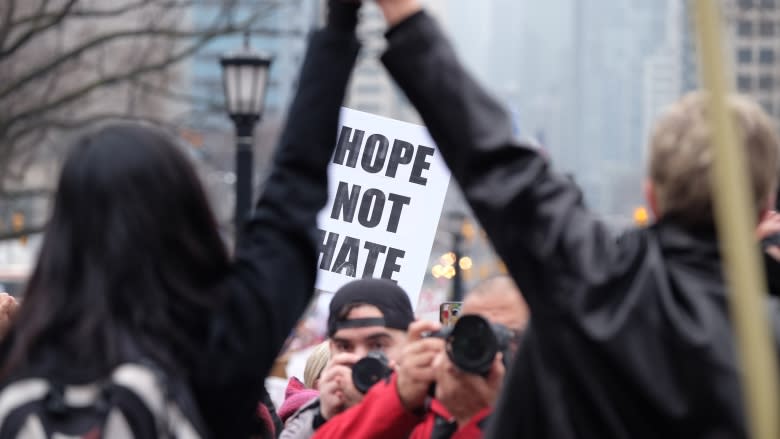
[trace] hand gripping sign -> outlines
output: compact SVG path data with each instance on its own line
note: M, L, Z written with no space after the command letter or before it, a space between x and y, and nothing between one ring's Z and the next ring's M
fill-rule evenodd
M426 129L420 126L349 109L343 107L335 152L329 167L329 200L318 216L319 232L318 289L333 292L343 285L355 279L370 277L394 280L409 294L412 305L416 307L449 181L450 174Z

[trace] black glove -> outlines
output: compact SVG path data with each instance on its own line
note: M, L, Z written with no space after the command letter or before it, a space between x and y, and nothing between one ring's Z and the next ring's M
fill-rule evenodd
M327 26L332 29L350 32L354 32L358 22L358 11L361 7L361 3L357 2L341 0L329 0L329 5Z

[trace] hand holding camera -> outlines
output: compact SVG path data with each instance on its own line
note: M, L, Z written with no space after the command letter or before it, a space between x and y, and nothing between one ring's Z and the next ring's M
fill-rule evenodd
M355 389L352 380L352 365L358 362L359 358L357 355L349 353L341 353L332 357L328 364L324 370L320 379L320 408L323 418L328 420L337 414L358 403L362 400L362 394Z
M397 371L398 375L397 390L401 401L408 410L415 411L423 407L430 388L436 379L435 371L432 366L437 355L444 351L444 341L437 338L427 338L422 335L440 330L440 325L434 322L418 321L410 325L408 333L408 341L404 349Z
M459 426L465 425L468 421L482 410L495 404L499 395L506 370L503 363L503 354L499 352L495 357L487 374L483 376L464 372L454 365L446 353L442 353L435 359L436 380L435 397L455 419Z

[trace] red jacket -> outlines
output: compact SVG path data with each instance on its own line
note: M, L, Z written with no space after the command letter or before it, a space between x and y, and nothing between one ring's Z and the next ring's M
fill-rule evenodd
M396 389L397 376L394 374L388 382L377 383L365 396L361 403L332 418L316 431L312 439L341 439L347 437L366 439L396 439L400 438L419 439L430 439L438 418L448 420L452 417L438 401L432 400L429 410L421 415L410 412L402 405ZM482 437L482 424L491 410L487 407L471 419L469 423L452 434L449 439L474 439Z

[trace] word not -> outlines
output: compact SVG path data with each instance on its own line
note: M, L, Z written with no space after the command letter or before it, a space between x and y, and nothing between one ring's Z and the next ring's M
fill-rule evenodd
M411 197L390 193L386 196L382 190L373 188L367 190L360 196L362 188L360 185L352 185L351 191L347 182L339 182L331 214L332 219L339 220L341 216L345 222L352 223L357 210L358 213L358 222L363 226L369 228L376 228L382 220L386 199L391 205L386 231L396 233L404 206L410 205ZM360 207L358 212L358 203Z

